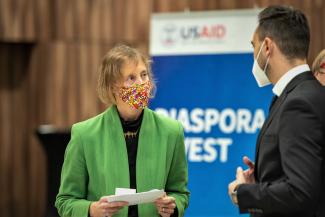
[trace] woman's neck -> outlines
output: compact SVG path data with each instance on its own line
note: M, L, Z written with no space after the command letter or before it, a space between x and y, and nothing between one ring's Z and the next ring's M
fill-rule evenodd
M121 106L117 105L117 109L121 117L124 121L132 121L138 119L141 114L143 109L133 109L128 106Z

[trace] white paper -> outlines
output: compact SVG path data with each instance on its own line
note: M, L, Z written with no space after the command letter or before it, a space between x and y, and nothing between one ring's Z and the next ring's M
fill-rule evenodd
M134 194L136 193L136 189L122 188L116 188L115 191L115 195L123 195L130 194Z
M125 201L129 203L128 205L134 205L146 203L151 203L153 202L164 195L164 191L162 190L153 189L153 190L145 192L129 194L117 195L105 196L102 198L106 198L108 202Z

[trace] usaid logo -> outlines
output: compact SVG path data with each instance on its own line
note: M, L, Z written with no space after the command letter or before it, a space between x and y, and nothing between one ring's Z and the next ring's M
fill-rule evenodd
M210 25L194 26L182 27L180 33L183 40L204 40L206 39L219 40L225 37L226 32L226 28L224 25L220 24L216 24L214 25Z
M179 32L176 26L177 25L172 24L168 24L164 26L163 27L161 33L161 40L163 45L169 47L174 45L179 37Z
M194 42L196 43L205 42L203 43L209 42L213 42L220 41L225 38L227 31L226 26L222 24L199 25L177 26L174 24L167 24L162 27L161 32L161 41L164 46L169 47L173 46L177 43L181 44L185 44Z

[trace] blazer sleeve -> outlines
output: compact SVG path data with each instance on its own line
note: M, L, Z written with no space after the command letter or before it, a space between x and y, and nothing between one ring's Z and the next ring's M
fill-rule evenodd
M178 123L178 133L176 142L174 150L173 158L171 163L171 167L167 178L166 189L165 189L168 195L174 197L176 201L177 212L179 217L184 216L185 209L188 207L189 195L190 194L187 188L188 178L188 171L186 155L185 151L184 138L184 132L182 127L180 123Z
M239 186L237 192L240 212L245 212L249 209L255 210L257 209L265 214L270 213L294 213L315 210L315 206L320 197L322 166L322 146L324 142L324 126L315 109L306 99L298 98L293 98L286 104L280 117L278 138L279 150L281 157L281 164L284 175L283 179L275 182L266 182L254 184L244 184Z
M84 152L79 130L77 127L79 125L73 125L71 132L71 139L66 149L65 154L64 161L61 174L61 182L59 192L56 198L55 206L57 207L59 215L62 217L88 217L89 208L91 201L86 201L87 193L88 173L87 171Z

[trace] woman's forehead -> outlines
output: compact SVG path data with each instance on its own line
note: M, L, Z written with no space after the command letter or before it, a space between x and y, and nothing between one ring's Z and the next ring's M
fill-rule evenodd
M122 71L121 69L123 75L126 74L134 73L138 71L141 71L146 70L146 66L142 60L131 60L127 61L123 64L122 69Z

